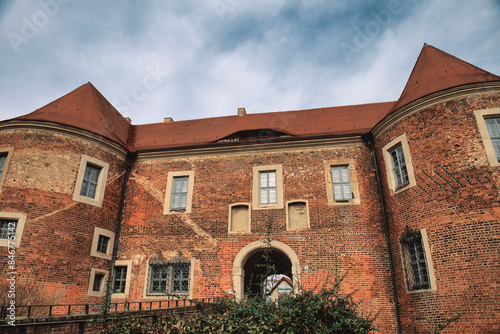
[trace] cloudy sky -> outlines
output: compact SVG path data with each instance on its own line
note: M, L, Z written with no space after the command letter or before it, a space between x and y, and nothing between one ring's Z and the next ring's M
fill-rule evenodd
M176 120L235 115L238 107L245 107L248 113L303 109L396 100L401 93L424 43L432 45L492 73L500 75L500 0L457 1L453 0L289 0L186 0L114 1L92 0L39 0L26 1L0 0L0 102L0 121L26 114L68 93L89 81L125 116L131 117L134 124L162 122L164 117L172 117Z

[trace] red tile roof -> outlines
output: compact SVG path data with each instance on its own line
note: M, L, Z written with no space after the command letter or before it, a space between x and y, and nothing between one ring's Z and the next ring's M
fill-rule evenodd
M396 110L418 99L433 93L441 91L450 88L473 83L496 81L500 81L500 77L492 74L466 62L436 48L426 44L423 47L407 83L399 99L392 109L391 112Z
M383 118L392 107L395 102L385 102L360 105L322 108L306 110L252 114L248 114L244 116L231 116L174 122L139 125L135 126L135 132L134 149L137 150L210 144L237 132L250 130L271 129L297 137L349 134L367 132L379 121Z
M127 148L128 148L127 142L131 125L106 99L91 83L87 83L45 106L40 108L29 114L16 118L18 120L34 120L52 122L60 124L67 125L89 131L109 139Z

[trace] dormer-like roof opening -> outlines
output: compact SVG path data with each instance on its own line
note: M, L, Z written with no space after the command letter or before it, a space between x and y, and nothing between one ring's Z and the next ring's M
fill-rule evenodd
M257 130L252 130L240 131L236 132L217 141L218 142L244 141L260 140L264 140L276 138L289 137L290 135L283 132L278 131L271 129L259 129Z

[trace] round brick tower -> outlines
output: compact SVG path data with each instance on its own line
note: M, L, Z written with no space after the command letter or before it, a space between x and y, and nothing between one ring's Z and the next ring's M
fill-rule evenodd
M15 224L15 266L17 295L28 293L32 295L17 303L46 304L72 304L85 302L98 303L106 288L105 282L110 272L115 236L117 230L126 165L126 141L129 124L104 98L91 84L85 84L67 95L25 116L0 123L0 151L4 159L0 191L0 216L3 225ZM7 237L0 242L9 242ZM7 252L2 252L2 256L7 256Z
M494 291L498 288L498 238L500 211L499 195L500 177L498 160L492 147L496 141L488 136L485 121L500 117L500 78L429 46L424 46L404 91L389 115L373 129L387 215L402 329L403 333L422 333L458 312L464 314L448 333L492 333L498 331L498 313L500 303Z

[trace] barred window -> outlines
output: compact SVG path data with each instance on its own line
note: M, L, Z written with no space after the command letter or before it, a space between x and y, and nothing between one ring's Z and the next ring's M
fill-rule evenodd
M99 235L98 240L97 248L96 251L104 254L107 254L109 241L110 241L110 237L103 235Z
M260 173L260 204L277 204L277 190L276 175L276 171L265 171Z
M7 219L0 219L0 239L8 239L8 235L10 234L14 234L15 235L17 224L17 220Z
M188 176L183 176L181 177L174 177L174 181L172 195L172 199L171 210L176 211L185 211L187 205L189 178Z
M86 167L83 179L81 188L80 195L94 199L95 197L99 179L99 175L101 170L101 168L93 166L88 164Z
M113 286L113 293L125 293L126 284L127 276L127 266L115 266L115 270Z
M485 122L493 147L497 160L500 160L500 118L485 118Z
M395 182L396 189L403 187L409 183L409 179L402 145L399 145L393 149L389 152L391 157L392 164Z
M177 295L189 295L190 277L190 263L172 262L154 262L150 263L148 284L147 295L150 296Z
M348 166L344 165L342 166L332 166L331 168L332 182L334 198L335 201L348 201L353 199L353 196L351 187L351 183Z
M423 245L421 231L416 231L407 233L401 237L400 241L401 241L403 256L403 263L407 285L409 291L425 289L429 289L431 288L430 284L429 273L425 254L425 250Z

